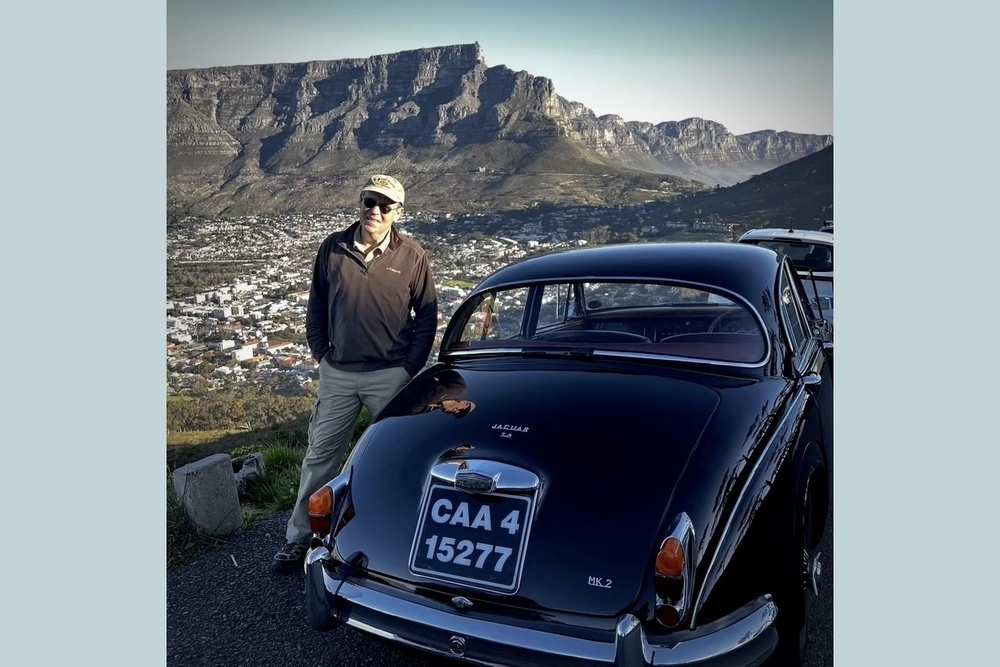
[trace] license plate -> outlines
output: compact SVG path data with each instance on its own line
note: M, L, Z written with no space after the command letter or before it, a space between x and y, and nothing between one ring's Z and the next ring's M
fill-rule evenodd
M500 493L473 494L451 486L431 485L425 500L412 547L409 565L412 572L445 581L496 592L513 593L518 587L530 523L532 497Z

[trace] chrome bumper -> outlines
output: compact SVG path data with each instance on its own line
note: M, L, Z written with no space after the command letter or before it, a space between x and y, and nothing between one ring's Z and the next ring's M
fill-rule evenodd
M682 665L750 667L760 664L773 650L778 640L774 623L777 613L776 605L767 597L758 598L735 612L698 630L672 634L669 642L656 643L649 638L635 616L627 613L618 622L613 639L605 642L590 640L465 616L461 613L441 610L367 588L331 575L322 565L329 553L323 546L309 551L305 561L307 609L314 629L324 630L343 623L365 632L431 653L489 666L546 667L606 666L635 667Z

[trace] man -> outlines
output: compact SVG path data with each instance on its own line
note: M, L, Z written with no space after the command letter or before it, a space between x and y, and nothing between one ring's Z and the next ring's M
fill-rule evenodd
M404 208L404 187L393 177L379 174L373 176L363 185L359 199L360 220L341 232L334 232L323 241L317 253L307 309L306 332L309 348L319 365L319 393L308 427L308 448L302 464L297 500L286 528L286 542L273 558L272 571L283 572L300 568L312 534L308 516L308 497L339 472L361 408L366 406L374 418L398 390L427 363L437 326L437 304L435 287L426 254L417 242L399 233L393 226Z

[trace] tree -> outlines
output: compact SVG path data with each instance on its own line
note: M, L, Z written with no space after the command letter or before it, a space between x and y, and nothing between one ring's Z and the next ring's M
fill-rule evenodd
M213 374L217 367L208 362L203 361L194 367L194 372L204 377L209 377Z
M586 238L589 244L599 245L603 245L607 243L610 237L610 227L607 225L599 225L587 231Z

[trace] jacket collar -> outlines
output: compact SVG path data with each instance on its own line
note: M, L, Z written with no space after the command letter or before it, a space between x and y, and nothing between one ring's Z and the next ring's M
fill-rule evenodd
M361 222L357 221L343 231L337 239L337 244L349 249L353 249L355 236L359 229ZM402 239L394 224L390 227L389 236L389 242L387 248L389 250L397 248L402 243Z

